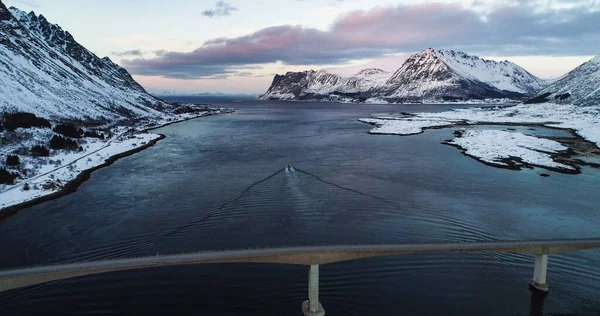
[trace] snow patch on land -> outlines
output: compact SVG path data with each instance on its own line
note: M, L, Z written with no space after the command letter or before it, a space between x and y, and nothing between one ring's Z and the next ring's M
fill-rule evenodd
M377 126L369 132L372 134L387 134L412 135L422 133L424 128L442 127L447 126L452 126L455 122L440 120L431 120L415 118L405 119L383 118L364 118L358 120L361 122Z
M600 146L600 106L594 106L584 107L572 105L561 105L550 103L527 105L523 104L511 107L500 107L467 109L463 109L438 113L418 113L417 116L421 118L435 120L465 120L470 124L498 123L519 124L539 124L554 128L571 129L583 138Z
M60 163L44 165L38 170L39 174L35 176L22 181L16 185L6 186L0 192L0 209L21 203L54 193L62 189L62 186L73 180L83 171L102 165L108 159L114 156L140 147L161 137L155 134L138 134L126 137L122 136L116 137L105 142L90 143L89 147L83 152L60 152L47 159ZM24 190L27 183L29 190Z
M455 138L447 143L464 149L465 154L473 157L486 163L502 167L514 167L519 168L525 164L542 167L557 169L577 170L574 167L556 162L552 159L552 154L563 152L569 149L556 141L531 136L516 132L509 132L498 130L463 130L460 137Z
M394 118L393 128L387 131L392 134L404 135L413 134L404 132L408 128L419 127L423 129L444 125L450 122L465 124L484 124L488 123L501 124L539 124L554 128L571 129L583 138L600 146L600 106L590 106L584 107L572 105L561 105L550 103L528 105L522 104L514 106L503 106L461 109L436 113L415 113L413 117L404 117ZM417 119L421 122L431 122L431 124L414 123ZM364 122L371 119L360 119Z
M462 125L505 124L541 125L553 128L567 129L573 131L584 139L600 147L600 106L590 106L560 105L549 103L528 105L502 106L462 109L436 113L418 113L396 117L380 117L359 119L359 121L377 126L369 133L378 134L412 135L421 133L424 129ZM508 159L513 165L526 164L570 171L579 171L572 166L555 162L551 155L569 149L554 141L518 133L511 133L495 130L487 131L477 130L463 132L462 136L447 143L466 149L466 154L487 163L505 167L509 166L503 159ZM520 162L516 160L510 157L521 158Z

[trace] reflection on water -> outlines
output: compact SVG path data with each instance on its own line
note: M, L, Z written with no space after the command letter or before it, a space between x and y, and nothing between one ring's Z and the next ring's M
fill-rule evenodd
M532 294L531 295L531 306L529 315L532 316L544 316L543 309L544 302L547 296L547 293L544 293L531 289Z

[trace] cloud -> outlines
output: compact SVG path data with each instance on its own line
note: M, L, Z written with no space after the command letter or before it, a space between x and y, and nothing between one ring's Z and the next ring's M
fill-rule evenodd
M374 58L390 53L419 51L428 47L456 49L479 55L594 55L599 53L600 31L600 11L581 5L573 6L541 7L537 1L520 0L510 5L498 6L484 13L457 3L439 3L378 7L368 11L352 11L338 17L327 30L288 25L268 27L248 35L234 38L218 38L205 42L202 46L191 52L163 52L153 59L143 59L123 60L123 65L135 75L156 75L171 78L193 79L235 73L237 67L279 62L289 65L341 64L353 59Z
M235 76L242 77L249 77L254 75L250 72L239 72L235 74Z
M218 1L215 8L203 11L202 14L203 15L207 17L225 16L229 16L233 11L237 11L238 9L223 1Z
M111 54L116 56L119 57L128 57L132 56L137 57L141 57L143 56L143 52L141 50L137 49L135 50L131 50L119 52L111 52Z

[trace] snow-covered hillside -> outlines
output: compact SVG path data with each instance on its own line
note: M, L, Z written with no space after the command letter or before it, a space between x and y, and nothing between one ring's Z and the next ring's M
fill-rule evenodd
M536 98L532 99L527 103L536 103L551 102L561 104L570 104L586 106L600 105L600 55L578 67L556 81L546 88L541 91Z
M476 99L482 97L500 98L505 97L521 97L525 95L532 95L541 90L545 85L545 81L532 75L522 68L515 64L507 61L499 62L484 59L461 52L457 52L450 50L441 50L427 49L422 52L411 56L398 71L393 74L386 84L386 97L442 98L459 98Z
M153 118L161 117L170 105L149 95L130 75L125 69L115 64L108 57L100 58L75 41L71 34L55 24L51 24L44 16L21 11L13 7L8 10L0 0L0 83L0 112L27 112L51 119L93 120L111 121L134 118L149 117Z
M408 56L397 56L380 61L375 61L361 67L357 66L325 69L320 71L291 72L283 76L276 76L270 88L261 98L266 99L355 101L363 101L375 98L389 102L452 101L461 101L509 98L521 100L538 92L547 85L545 81L531 74L516 64L507 61L499 62L484 59L461 52L449 50L437 50L429 48L419 53ZM395 64L401 66L392 72L373 66L377 65L387 66Z
M74 40L72 36L58 25L50 24L43 16L24 12L14 8L7 9L0 0L0 219L25 206L19 204L36 198L38 202L71 191L82 182L80 175L105 165L119 157L131 154L152 145L162 137L145 132L149 129L185 120L213 114L230 113L230 109L220 109L205 105L170 104L148 94L130 75L125 69L115 64L107 58L99 58Z
M293 100L315 99L313 100L335 100L339 97L354 97L375 87L383 85L389 77L390 73L378 68L370 68L361 70L351 77L346 77L331 73L324 70L315 71L313 70L301 72L290 72L283 76L276 75L272 85L268 92L259 98L268 99Z

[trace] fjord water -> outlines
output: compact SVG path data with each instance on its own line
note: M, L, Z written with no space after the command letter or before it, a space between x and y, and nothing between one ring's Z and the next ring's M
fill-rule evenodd
M371 126L357 122L357 118L375 114L417 111L437 111L457 106L427 105L357 105L217 99L213 104L237 108L234 114L206 117L158 129L168 137L156 146L100 170L74 194L23 211L0 223L0 268L208 250L294 245L578 238L600 236L600 170L584 168L581 175L567 175L539 170L513 171L489 167L462 155L458 149L439 143L452 137L452 129L431 130L411 137L368 135ZM329 315L553 315L557 314L594 315L600 314L600 251L585 251L550 256L548 278L551 294L544 300L531 296L527 284L533 273L533 256L519 254L483 253L410 255L367 259L321 266L321 301ZM307 298L307 267L259 264L218 264L142 270L101 275L51 283L0 294L0 315L94 314L299 315L301 302ZM297 169L295 173L282 171L289 162ZM537 133L557 135L555 130L538 129ZM181 101L207 101L201 99L177 98ZM552 174L549 178L539 177L540 172Z

